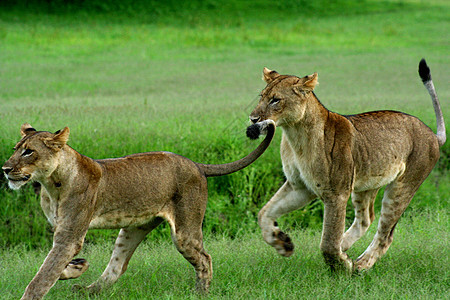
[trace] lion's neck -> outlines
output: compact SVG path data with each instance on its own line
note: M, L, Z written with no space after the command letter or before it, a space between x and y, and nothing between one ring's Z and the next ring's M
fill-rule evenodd
M296 126L283 127L283 139L287 141L292 149L296 151L296 152L313 151L318 148L322 147L321 143L323 140L323 127L319 126L310 127L306 127L300 125Z
M326 109L316 98L315 101L311 101L302 119L296 123L288 124L282 126L284 137L294 150L301 151L307 150L308 151L312 151L318 147L323 147L322 142L323 142L324 132L328 116L331 112Z
M56 190L64 186L70 185L73 180L75 179L78 174L80 169L79 162L79 158L80 154L70 147L66 145L60 152L58 160L52 172L40 180L41 183L49 192L56 189Z

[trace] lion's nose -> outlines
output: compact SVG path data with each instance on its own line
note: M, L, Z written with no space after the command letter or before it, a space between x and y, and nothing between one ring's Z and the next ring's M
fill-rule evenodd
M10 167L2 167L3 172L7 175L9 173L14 169Z
M262 117L256 116L257 117L253 116L249 116L250 120L253 124L257 123L261 118Z

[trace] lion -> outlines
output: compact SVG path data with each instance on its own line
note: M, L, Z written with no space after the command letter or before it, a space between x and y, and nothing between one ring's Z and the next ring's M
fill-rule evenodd
M324 204L324 217L320 248L326 263L333 269L351 273L370 269L379 258L386 253L393 240L393 235L396 225L418 188L427 177L439 159L439 149L445 142L446 136L443 116L426 61L422 59L419 64L419 74L431 97L437 121L437 134L416 117L397 111L374 111L353 115L342 115L329 111L319 100L313 91L319 80L317 73L300 78L295 76L283 75L264 67L263 78L267 84L261 93L259 102L249 117L254 124L271 118L282 129L281 158L286 181L258 214L258 221L265 242L274 247L281 256L293 255L294 245L290 237L281 230L276 221L280 216L305 206L314 199L320 198ZM366 232L374 219L374 201L378 190L386 185L377 231L370 246L353 262L345 252ZM356 219L344 234L347 200L351 197ZM250 138L258 135L257 126L251 131Z
M230 163L218 165L196 163L182 156L168 152L153 152L134 154L119 158L94 160L79 153L67 144L70 132L68 127L53 133L45 131L36 131L28 122L21 126L21 139L14 147L15 151L2 168L11 189L18 189L31 180L41 183L41 206L54 231L53 246L39 270L24 292L22 299L41 299L59 279L69 279L79 277L88 267L87 261L83 259L70 260L81 250L88 228L121 228L109 263L100 278L86 288L74 286L75 289L85 289L89 292L96 293L113 284L126 270L131 256L144 237L165 220L169 223L173 241L177 249L194 268L196 273L196 290L203 294L208 292L212 276L212 264L210 256L203 247L202 225L207 203L207 177L226 175L242 169L254 162L268 147L274 135L275 129L274 122L269 120L258 123L258 129L265 133L266 137L256 149L244 158Z

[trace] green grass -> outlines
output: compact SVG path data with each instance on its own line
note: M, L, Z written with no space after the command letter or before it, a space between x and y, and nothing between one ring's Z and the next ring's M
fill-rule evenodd
M264 243L259 233L246 233L233 240L222 236L206 237L205 247L212 257L214 274L209 296L205 299L410 299L447 299L449 292L449 257L448 243L449 235L447 229L449 225L448 211L427 211L410 218L403 218L397 226L393 244L388 252L371 270L360 275L350 276L339 274L331 274L325 264L319 250L320 230L296 230L289 232L296 246L296 251L292 257L284 258L278 255L274 249ZM79 278L71 281L58 281L48 294L47 299L204 299L196 295L193 291L195 280L194 270L175 249L168 236L156 243L148 241L139 246L131 261L127 271L112 288L97 296L90 297L71 293L72 284L88 285L101 275L109 260L113 244L107 243L87 246L79 256L88 259L90 266L89 270ZM0 267L0 288L3 292L2 299L18 299L45 257L46 251L29 251L19 246L11 249L0 251L1 262ZM366 235L348 251L354 260L368 246L375 232L376 221Z

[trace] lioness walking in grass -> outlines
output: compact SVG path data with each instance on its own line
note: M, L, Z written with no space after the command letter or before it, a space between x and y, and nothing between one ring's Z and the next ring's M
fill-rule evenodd
M272 140L275 131L274 122L265 121L258 124L267 134L263 142L249 155L235 162L219 165L209 165L196 163L182 156L167 152L154 152L134 154L120 158L95 160L82 155L66 144L69 136L69 127L54 133L43 131L37 131L29 124L24 124L21 128L22 139L16 144L14 153L2 168L11 189L18 189L31 180L41 183L41 206L48 220L54 229L53 246L41 267L26 289L22 299L41 299L59 279L67 279L79 277L87 268L87 261L83 259L71 260L81 250L87 230L91 228L121 228L110 262L101 277L87 288L77 287L94 293L113 284L126 270L130 259L136 248L146 236L164 220L169 221L173 240L179 252L193 265L197 276L196 288L201 293L207 293L212 277L212 264L210 256L203 247L202 224L206 208L208 194L206 177L230 174L248 166L264 152Z
M258 220L265 241L276 249L281 255L290 256L293 252L294 246L290 238L280 230L276 221L280 216L304 206L317 197L324 202L324 220L320 248L326 261L333 269L362 270L371 268L378 259L387 251L393 240L393 234L396 224L417 190L432 170L439 158L439 147L443 145L446 139L445 128L442 113L427 64L423 59L419 65L419 74L432 99L437 121L437 134L417 118L404 113L393 111L376 111L346 116L329 111L323 106L314 93L314 89L318 82L318 73L300 78L295 76L281 75L264 67L263 78L267 84L261 95L259 103L249 117L253 123L271 119L283 130L281 145L281 156L286 182L262 209L259 214ZM382 203L381 215L374 239L364 253L354 263L345 252L367 231L374 218L374 201L379 188L386 186ZM351 195L355 213L354 222L344 234L347 201Z

